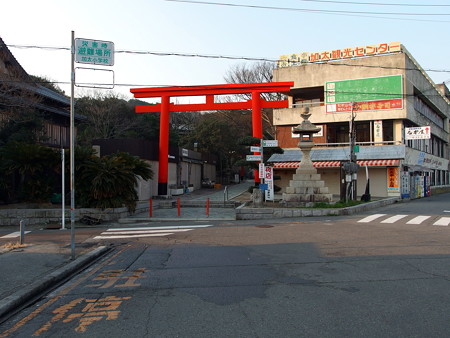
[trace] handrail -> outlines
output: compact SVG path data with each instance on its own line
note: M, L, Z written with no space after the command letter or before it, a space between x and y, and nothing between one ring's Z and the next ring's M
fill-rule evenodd
M225 202L228 201L228 196L229 198L228 193L228 186L225 186L224 191L224 204L225 206Z

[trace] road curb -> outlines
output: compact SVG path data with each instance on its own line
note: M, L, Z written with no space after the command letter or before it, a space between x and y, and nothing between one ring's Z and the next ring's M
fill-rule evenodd
M41 279L33 282L24 288L1 300L0 301L0 322L6 317L12 314L14 310L29 302L38 295L46 290L53 288L60 282L71 275L80 270L85 266L108 252L110 248L105 246L101 246L79 257L73 261L56 270L53 271Z
M118 223L121 224L127 224L144 223L149 222L147 223L156 222L166 222L187 221L207 221L205 222L214 221L227 221L236 220L236 218L230 217L215 218L211 217L210 218L206 217L184 217L180 216L180 217L155 218L133 218L119 219Z

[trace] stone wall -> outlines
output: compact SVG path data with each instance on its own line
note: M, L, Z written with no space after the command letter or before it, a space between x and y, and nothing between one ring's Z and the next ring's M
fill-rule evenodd
M48 209L0 209L0 226L8 226L15 225L19 226L21 220L25 221L26 225L49 224L61 224L62 220L62 210L57 208L52 208ZM79 221L82 217L87 216L99 219L103 221L116 221L120 218L126 217L130 215L127 208L123 207L124 208L114 208L102 210L101 209L85 208L75 209L75 221ZM136 213L148 212L150 206L143 204L136 206ZM70 223L70 208L65 208L65 216L66 224Z

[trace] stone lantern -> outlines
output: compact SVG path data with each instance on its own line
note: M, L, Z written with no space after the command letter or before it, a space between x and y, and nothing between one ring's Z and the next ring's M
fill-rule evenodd
M311 150L314 146L313 139L313 134L320 131L320 127L316 126L309 121L311 114L309 111L309 107L304 107L301 116L304 120L298 126L293 128L293 133L299 134L299 141L298 146L302 152L302 158L300 167L304 169L311 167L317 173L310 158L310 154Z
M302 158L300 164L288 186L283 194L282 203L288 206L311 206L316 202L331 202L333 195L328 193L328 189L325 185L313 164L310 157L311 150L314 146L313 139L313 134L320 131L320 127L317 127L308 120L311 115L308 107L305 107L300 116L304 119L298 126L293 129L293 133L299 134L300 137L298 145L302 153Z

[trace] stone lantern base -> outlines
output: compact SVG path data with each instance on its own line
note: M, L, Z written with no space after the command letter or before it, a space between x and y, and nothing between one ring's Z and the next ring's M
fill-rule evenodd
M310 155L311 150L314 146L312 139L312 135L320 130L320 128L311 123L308 119L311 115L308 107L304 107L302 114L303 122L294 129L294 133L299 134L299 141L298 145L303 155L300 165L293 177L290 181L285 193L283 193L282 202L285 206L294 207L309 207L318 202L324 202L328 203L332 201L332 194L328 193L328 187L325 187L325 182L321 180L321 176L318 173L311 160Z
M312 164L307 164L301 163L299 168L298 168L290 181L285 193L282 196L282 204L289 207L309 207L314 205L314 203L321 202L329 203L332 202L332 194L330 194L323 180L321 180L321 176L313 166Z

